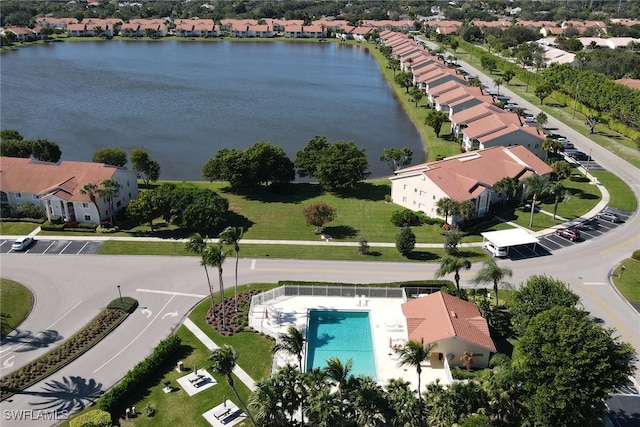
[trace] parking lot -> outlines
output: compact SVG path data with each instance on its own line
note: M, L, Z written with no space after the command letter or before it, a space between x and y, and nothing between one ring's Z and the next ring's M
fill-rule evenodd
M40 254L63 255L96 254L102 243L101 241L71 240L66 240L58 239L54 240L48 239L38 239L36 236L36 240L24 251L16 252L26 254L33 253ZM0 253L17 253L10 248L14 240L0 239Z
M621 225L628 219L631 213L617 210L609 209L617 214L622 222L615 223L595 218L593 218L575 227L580 233L580 238L575 241L559 236L554 233L541 237L536 245L528 245L509 247L508 258L512 260L518 260L551 255L552 252L569 246L581 244Z

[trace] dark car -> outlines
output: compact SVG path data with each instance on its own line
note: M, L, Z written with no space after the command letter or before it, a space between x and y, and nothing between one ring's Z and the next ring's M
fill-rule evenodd
M564 151L567 156L579 161L584 161L593 160L590 156L581 151L575 150L577 151Z
M579 231L574 228L563 228L561 229L557 229L555 232L556 235L566 238L572 241L575 241L579 239L580 235Z

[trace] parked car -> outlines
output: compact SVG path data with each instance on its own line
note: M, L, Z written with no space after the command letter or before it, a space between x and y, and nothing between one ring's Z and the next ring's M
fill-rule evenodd
M517 107L517 104L513 103L508 103L504 105L504 110L511 112Z
M488 242L483 245L483 248L489 252L493 257L506 257L507 255L507 249L509 248L503 247L499 247L495 245L495 244L491 242Z
M619 222L620 220L617 214L613 212L608 210L606 210L599 212L596 216L597 218L615 223Z
M575 240L579 239L580 235L579 231L574 228L569 227L571 228L565 228L557 229L555 232L556 235L566 238L572 241L577 241Z
M531 123L535 122L535 118L532 114L528 113L525 113L523 116L524 121L527 123Z
M15 251L22 251L28 248L33 242L33 238L28 236L27 237L23 237L18 239L12 244L11 249Z
M576 149L575 148L574 144L567 140L563 142L562 141L563 147L566 150Z
M565 151L565 155L579 161L586 161L593 160L590 156L581 151L577 150L572 150L574 151Z

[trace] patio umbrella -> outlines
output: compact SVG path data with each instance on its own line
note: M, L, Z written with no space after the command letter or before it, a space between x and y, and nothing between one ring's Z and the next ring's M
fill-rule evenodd
M198 374L197 367L196 363L194 363L194 374L196 375Z

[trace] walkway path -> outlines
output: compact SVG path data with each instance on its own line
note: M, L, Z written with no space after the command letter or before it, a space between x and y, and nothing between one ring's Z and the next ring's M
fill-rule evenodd
M188 318L186 318L183 324L188 329L206 346L209 351L213 351L220 347L212 341L199 327ZM237 364L233 371L233 372L251 391L255 391L256 387L255 382L243 369L241 369Z

